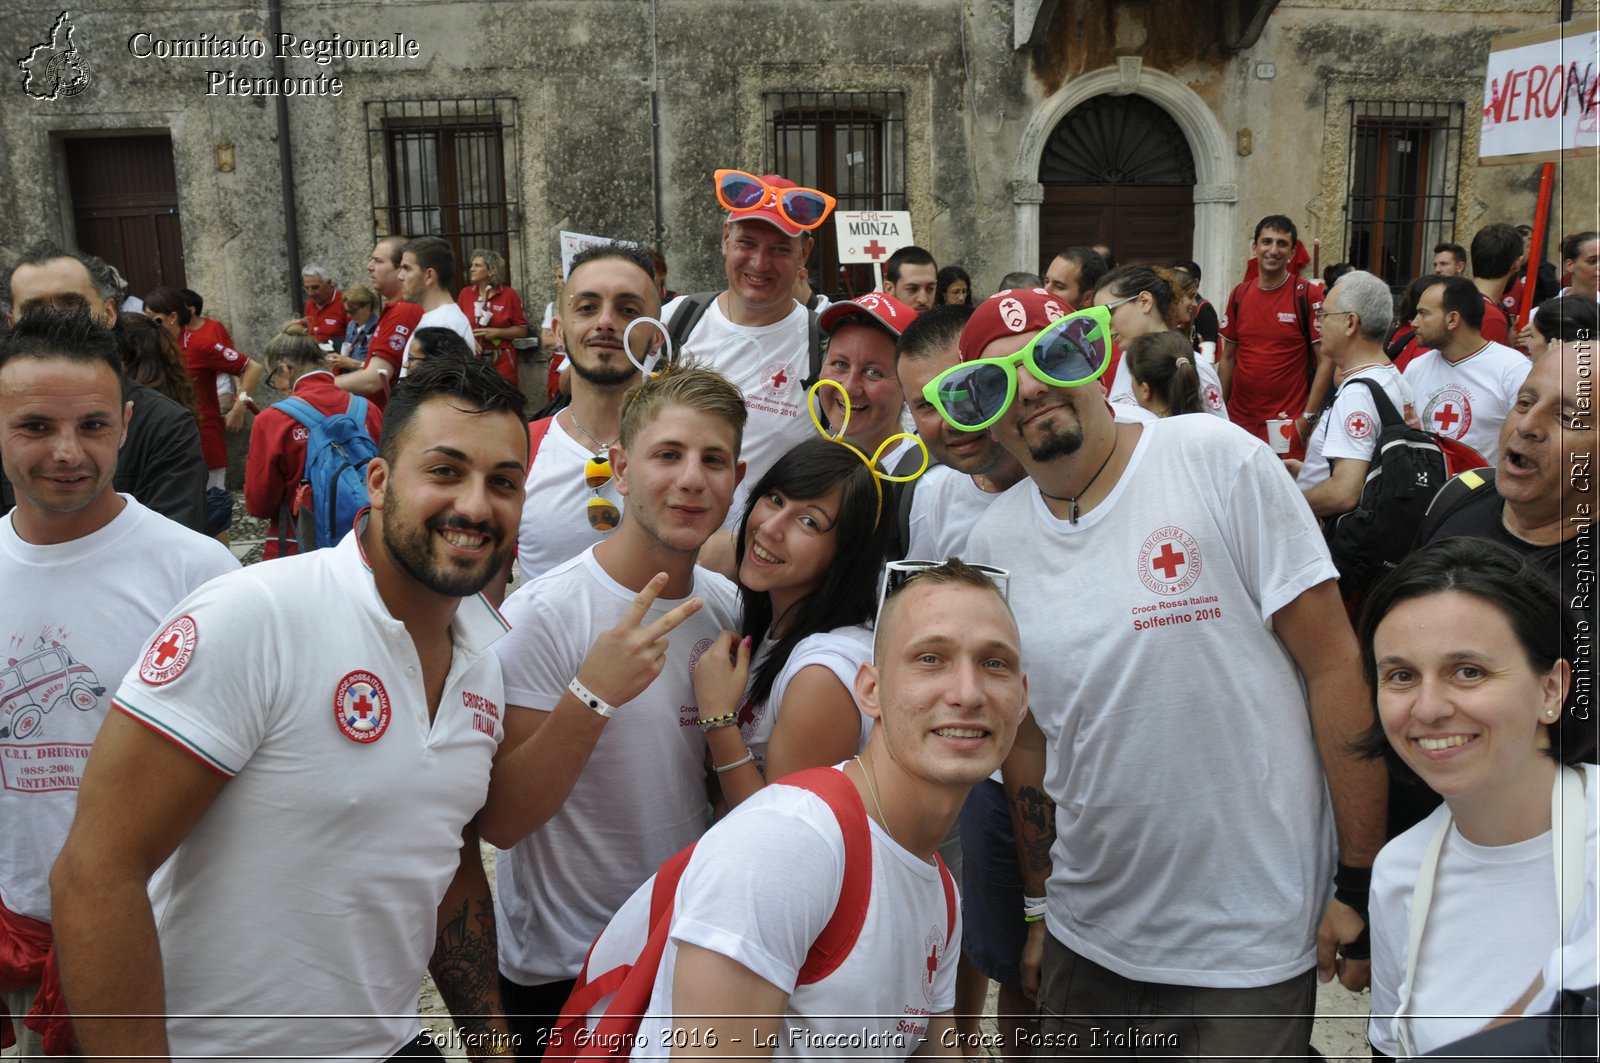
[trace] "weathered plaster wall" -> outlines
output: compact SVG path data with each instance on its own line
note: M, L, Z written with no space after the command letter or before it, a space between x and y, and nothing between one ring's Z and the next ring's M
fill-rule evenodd
M516 100L516 153L506 164L518 204L513 269L532 309L545 302L561 227L654 242L656 226L650 108L652 83L660 94L661 237L680 291L720 284L716 245L720 219L708 178L717 166L762 167L767 156L763 93L782 91L896 91L905 94L907 196L918 238L943 261L966 264L983 291L1026 261L1026 210L1037 195L1036 174L1018 173L1033 121L1086 74L1116 80L1119 58L1171 79L1214 132L1214 170L1235 178L1196 191L1223 278L1240 274L1256 217L1285 210L1323 240L1324 263L1341 254L1349 96L1462 99L1467 105L1458 240L1486 219L1530 216L1536 167L1476 167L1476 107L1490 37L1552 20L1554 0L1282 0L1257 44L1236 57L1222 54L1217 14L1187 0L1060 0L1037 46L1014 50L1012 0L899 0L894 5L827 0L534 0L526 3L284 0L284 28L303 37L410 35L422 44L418 60L289 62L290 75L326 73L346 79L344 96L289 101L302 259L325 261L344 279L361 279L372 233L366 101L496 95ZM60 136L87 129L171 129L190 281L253 351L299 306L286 289L286 249L273 102L264 98L206 97L204 70L224 66L255 77L270 74L270 60L139 60L128 54L127 38L143 29L163 38L266 33L266 4L260 2L102 8L72 13L92 82L80 96L49 103L29 100L8 83L0 94L0 256L38 237L70 238L71 211L60 160ZM1557 232L1594 224L1595 168L1568 164L1559 186ZM46 31L60 9L25 0L0 9L0 40L33 41ZM222 139L234 144L235 172L219 172L214 149ZM1241 128L1254 135L1251 155L1230 152ZM1257 62L1276 64L1274 80L1256 77ZM1596 0L1579 0L1580 16L1592 18Z

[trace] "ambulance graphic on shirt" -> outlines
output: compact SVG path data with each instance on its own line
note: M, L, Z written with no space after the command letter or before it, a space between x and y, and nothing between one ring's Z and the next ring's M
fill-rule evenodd
M33 652L22 657L10 657L0 672L0 738L27 741L42 737L47 713L63 708L87 712L96 708L106 691L91 668L75 660L68 648L58 641L41 639Z

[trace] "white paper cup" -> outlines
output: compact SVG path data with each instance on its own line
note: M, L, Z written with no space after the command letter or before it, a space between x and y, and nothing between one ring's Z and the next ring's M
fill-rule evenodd
M1270 419L1266 421L1268 439L1274 452L1281 455L1287 454L1290 449L1290 442L1294 424L1294 420Z

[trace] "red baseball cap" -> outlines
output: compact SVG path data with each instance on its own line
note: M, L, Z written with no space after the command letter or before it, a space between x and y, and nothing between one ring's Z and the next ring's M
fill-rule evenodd
M1062 317L1072 312L1072 307L1059 297L1043 288L1003 290L988 298L977 307L960 334L958 352L962 361L980 358L989 344L1002 337L1020 335L1031 337Z
M795 226L781 214L777 207L774 197L768 195L759 206L748 210L730 212L727 219L729 223L754 220L768 223L790 237L805 235L810 231ZM763 174L760 178L769 185L779 189L800 187L794 182L777 174Z
M882 326L897 338L917 315L917 311L908 305L885 293L871 292L850 301L832 303L819 317L819 325L822 331L830 334L846 318L858 316L867 317Z

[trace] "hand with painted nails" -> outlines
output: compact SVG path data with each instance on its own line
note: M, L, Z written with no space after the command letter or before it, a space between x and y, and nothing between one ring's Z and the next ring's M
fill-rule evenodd
M725 629L695 663L692 676L700 719L709 720L737 712L742 704L749 674L752 640Z

